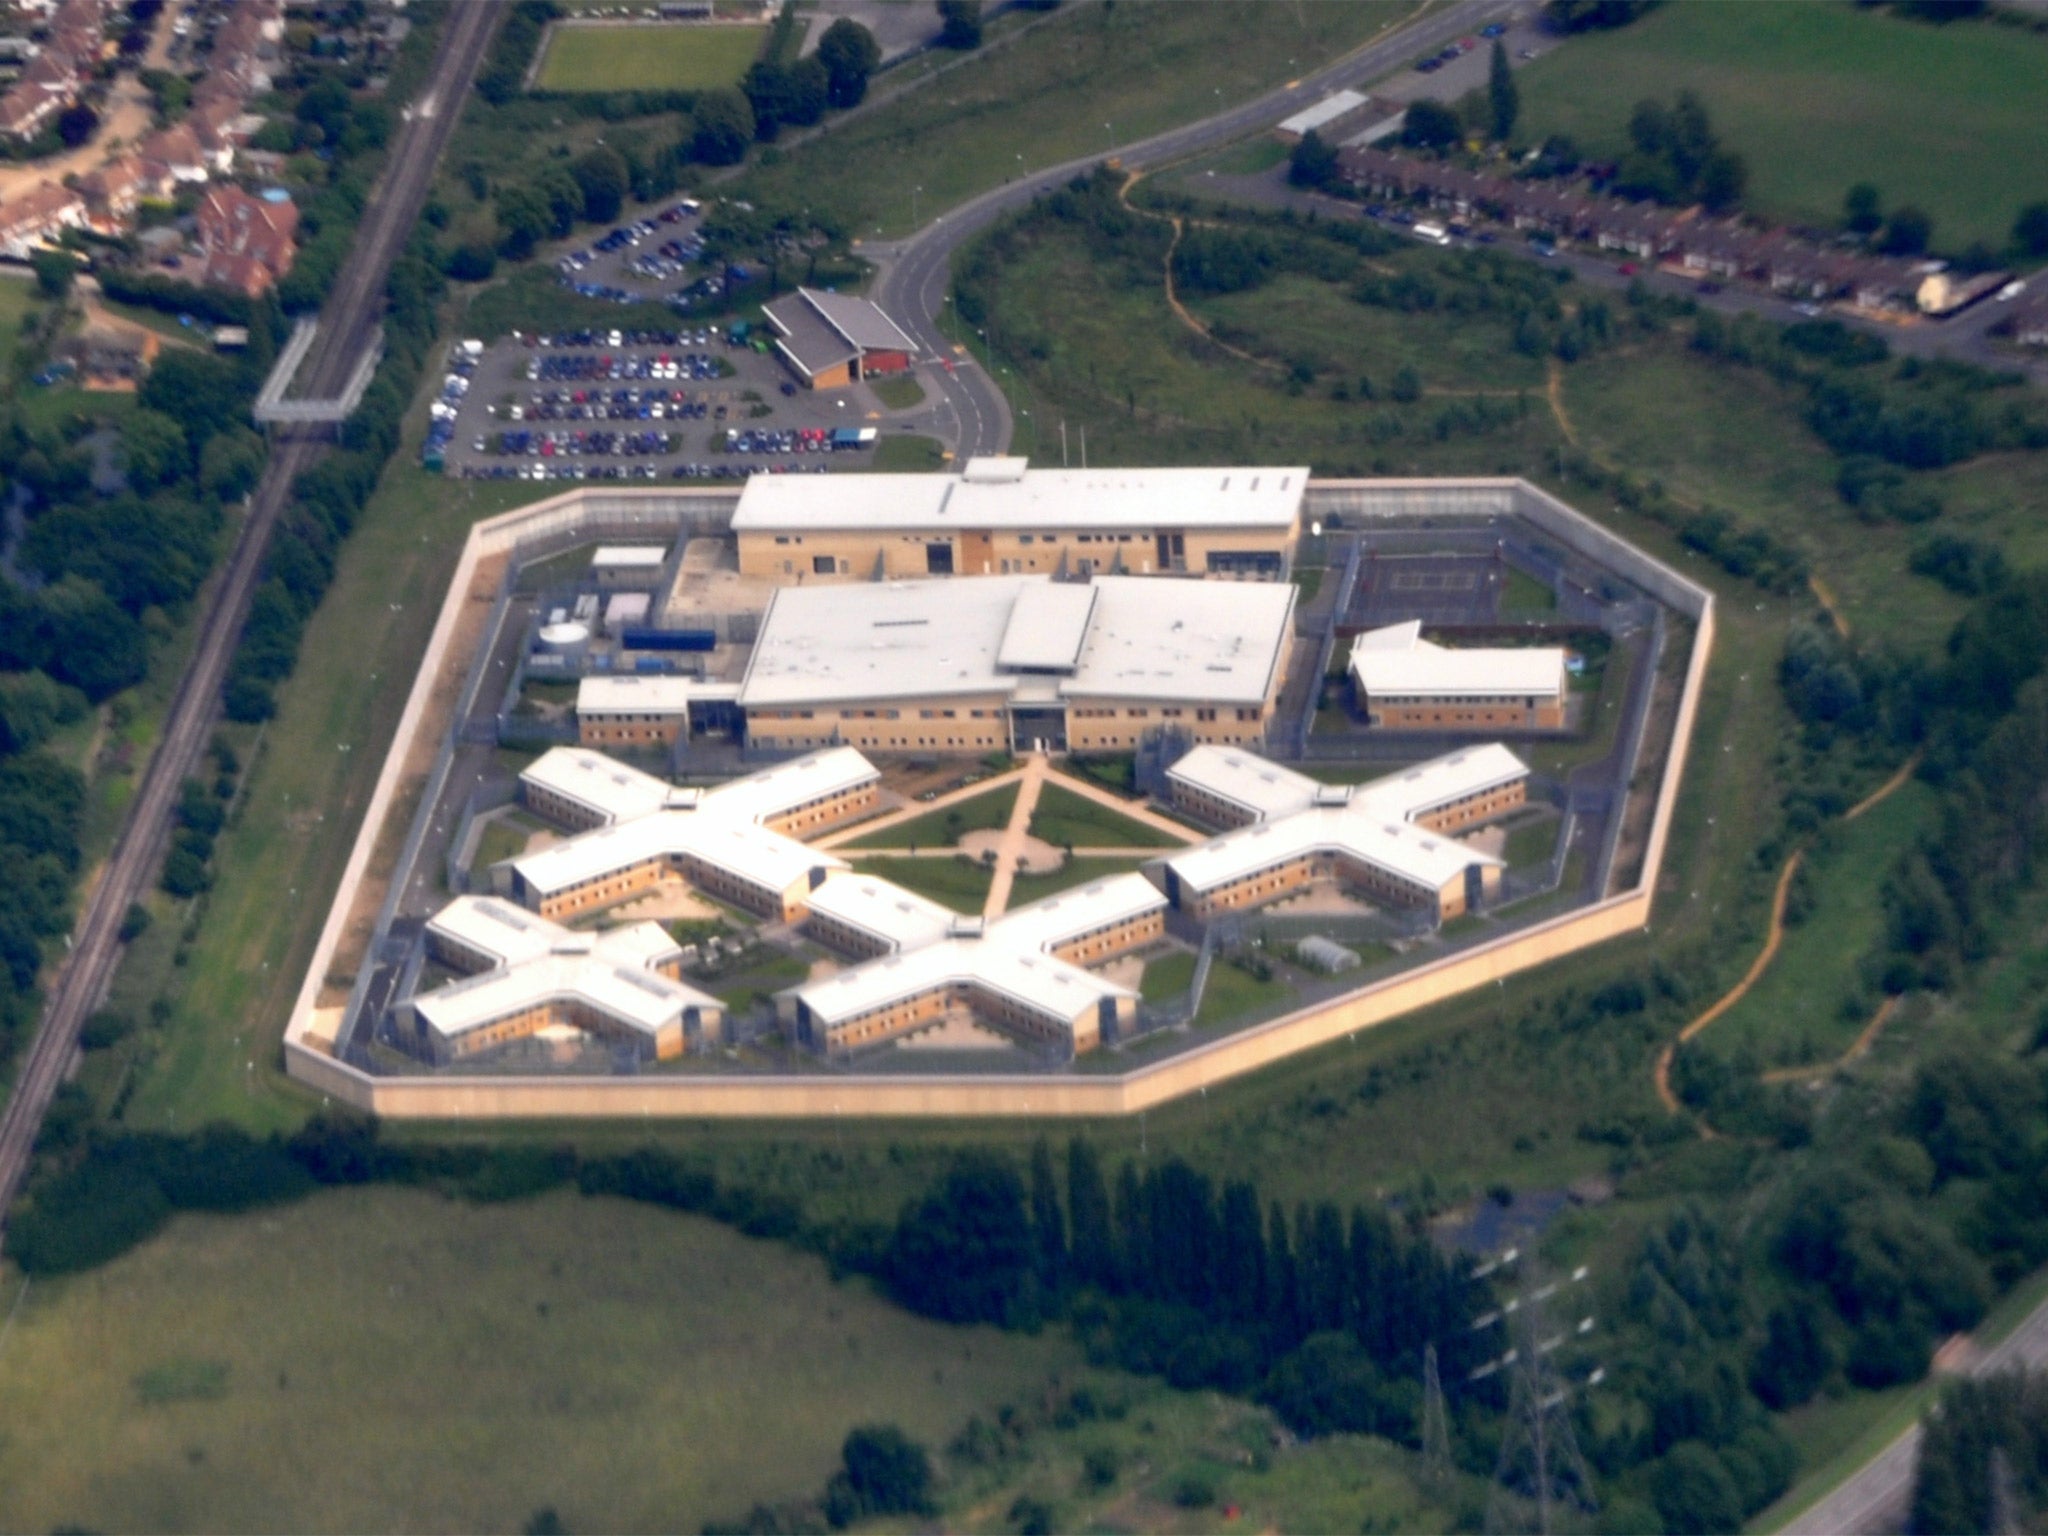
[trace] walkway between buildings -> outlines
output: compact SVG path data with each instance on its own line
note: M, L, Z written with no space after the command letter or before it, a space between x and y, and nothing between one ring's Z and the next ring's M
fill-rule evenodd
M1030 824L1049 770L1049 760L1043 753L1034 753L1025 763L1012 813L998 848L993 878L983 911L984 918L996 918L1006 911L1016 872Z

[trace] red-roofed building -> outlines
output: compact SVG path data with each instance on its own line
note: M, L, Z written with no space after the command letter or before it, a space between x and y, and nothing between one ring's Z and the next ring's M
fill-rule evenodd
M195 213L196 240L204 262L200 280L207 285L228 288L253 297L266 291L289 271L295 252L294 239L299 211L288 198L276 201L253 197L233 185L211 188Z
M63 229L78 227L86 222L86 204L77 193L54 182L44 181L24 194L0 204L0 254L18 260L26 260L34 250L52 242Z

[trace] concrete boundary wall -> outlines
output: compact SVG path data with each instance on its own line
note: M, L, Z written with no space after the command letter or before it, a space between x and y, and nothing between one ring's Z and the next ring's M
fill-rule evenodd
M1633 890L1123 1074L701 1077L659 1075L588 1079L373 1076L335 1059L311 1033L314 1009L347 923L482 561L535 541L625 523L674 531L729 515L733 494L576 490L478 524L468 538L293 1011L284 1039L287 1073L310 1087L377 1115L415 1119L646 1117L690 1118L1107 1116L1140 1112L1616 937L1647 928L1714 636L1714 600L1710 592L1528 483L1511 479L1310 482L1310 512L1339 510L1349 517L1522 516L1573 550L1619 571L1695 621L1695 634L1638 882Z

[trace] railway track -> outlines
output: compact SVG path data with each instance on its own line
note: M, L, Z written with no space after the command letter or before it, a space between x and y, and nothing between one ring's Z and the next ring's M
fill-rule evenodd
M104 997L121 952L119 929L129 906L145 891L163 850L181 784L196 763L214 724L222 682L262 570L270 538L294 482L325 450L318 442L297 439L276 446L255 491L189 662L177 686L160 740L146 767L128 814L72 933L70 952L52 980L47 1003L0 1119L0 1224L22 1186L44 1115L76 1056L79 1028ZM322 312L321 334L301 370L306 394L338 395L374 329L389 268L413 228L491 34L498 7L489 0L464 0L454 9L426 86L409 111L350 254Z

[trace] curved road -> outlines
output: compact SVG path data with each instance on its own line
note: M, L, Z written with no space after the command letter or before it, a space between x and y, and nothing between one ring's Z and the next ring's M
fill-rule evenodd
M71 952L53 980L47 1005L0 1120L0 1223L21 1186L45 1112L76 1055L79 1029L104 996L121 951L118 929L130 905L143 894L157 866L181 784L197 762L215 720L219 691L263 564L270 536L294 481L323 451L318 443L301 440L282 444L269 457L174 698L158 745L146 767L125 821L73 931ZM377 320L390 263L409 237L499 11L489 0L469 0L454 10L431 74L395 144L351 254L322 313L322 331L302 370L308 396L333 396L344 386Z
M1211 150L1273 124L1333 90L1383 77L1414 57L1511 14L1515 0L1456 0L1451 4L1364 45L1331 64L1225 112L1116 149L1111 153L1130 169L1154 168ZM933 357L953 358L953 346L938 323L950 289L950 266L953 250L1005 213L1104 161L1105 155L1090 154L1034 172L956 206L904 242L866 246L863 251L882 268L874 293L882 308ZM1014 426L1004 394L976 363L961 356L952 374L926 377L944 396L939 415L952 418L958 459L1005 451Z

